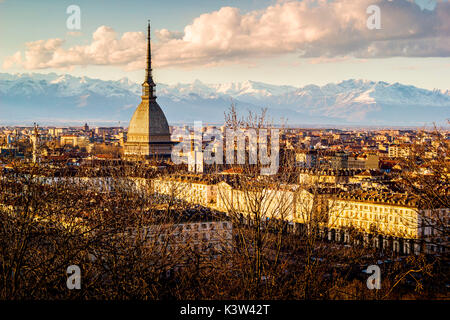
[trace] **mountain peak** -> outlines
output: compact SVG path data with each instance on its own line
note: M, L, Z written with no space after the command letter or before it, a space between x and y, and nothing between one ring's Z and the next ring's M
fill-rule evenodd
M417 123L440 121L450 117L450 90L426 90L407 85L360 79L349 79L320 86L311 84L299 87L269 84L250 80L218 84L206 84L197 79L191 83L168 85L158 84L158 98L170 121L208 118L208 121L223 121L223 112L228 108L231 99L239 106L257 112L263 107L268 107L270 116L274 119L285 118L294 123L305 123L313 121L325 123ZM40 118L53 118L59 115L65 118L73 112L74 118L83 115L84 118L101 117L107 115L115 120L128 121L134 109L129 107L138 104L140 97L140 84L134 82L125 77L115 81L106 81L84 77L77 77L66 74L10 74L0 73L0 113L15 120L21 117ZM85 105L82 110L76 107L81 100Z

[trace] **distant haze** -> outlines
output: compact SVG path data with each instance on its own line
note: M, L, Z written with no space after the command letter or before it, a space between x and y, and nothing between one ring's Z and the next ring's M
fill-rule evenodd
M187 84L168 85L157 84L158 101L171 124L190 124L194 121L202 121L206 123L223 123L224 115L233 101L244 116L248 110L260 112L261 108L267 108L269 117L275 123L313 127L324 126L404 126L443 125L450 116L450 92L442 90L431 91L401 84L352 79L336 83L331 83L323 86L309 85L299 88L291 86L280 86L250 81L222 84L207 84L197 81ZM34 122L44 125L80 125L86 122L91 125L120 126L126 127L135 109L140 101L140 84L135 83L126 78L116 81L108 81L68 75L46 74L10 74L2 73L0 77L0 125L30 125Z

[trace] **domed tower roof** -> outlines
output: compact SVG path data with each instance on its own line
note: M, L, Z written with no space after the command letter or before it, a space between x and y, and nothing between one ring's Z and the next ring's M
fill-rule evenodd
M165 157L170 156L171 148L170 132L167 120L161 108L158 104L154 92L155 84L152 77L151 58L150 23L148 24L147 53L147 61L145 81L142 85L142 100L132 116L129 126L127 136L127 142L125 145L125 156L143 156L147 157L155 155Z
M128 130L127 139L130 143L135 137L148 136L149 138L149 142L163 140L170 141L170 133L167 120L161 108L158 104L155 99L145 99L144 98L135 111L131 119Z

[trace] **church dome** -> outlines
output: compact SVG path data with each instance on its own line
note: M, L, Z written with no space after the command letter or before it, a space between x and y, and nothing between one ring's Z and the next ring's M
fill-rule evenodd
M127 136L129 141L140 141L135 138L143 137L148 138L149 142L158 141L170 141L170 133L167 120L161 108L155 100L143 99L135 111L130 122Z

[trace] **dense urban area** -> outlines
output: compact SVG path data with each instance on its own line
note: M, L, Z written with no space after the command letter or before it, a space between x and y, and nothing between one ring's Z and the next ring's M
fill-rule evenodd
M279 170L275 176L262 176L257 169L260 165L213 164L207 165L174 164L170 159L129 159L123 155L128 132L122 127L90 127L86 124L81 127L0 127L0 142L2 245L1 298L39 297L43 298L150 299L176 298L181 299L395 299L448 298L449 146L449 132L441 129L318 129L280 128ZM80 265L83 275L83 290L67 291L64 274L68 265ZM379 290L370 290L366 284L370 264L381 267L381 284ZM226 134L224 126L204 126L202 131L217 130ZM193 127L182 127L193 136Z
M448 128L380 129L305 129L271 124L264 108L259 115L250 109L247 116L240 115L233 102L220 125L203 125L197 120L193 125L171 126L157 100L152 71L150 25L148 21L145 74L140 101L127 127L48 127L36 125L25 127L0 127L0 300L31 299L132 300L331 300L448 299L449 277L449 133Z

